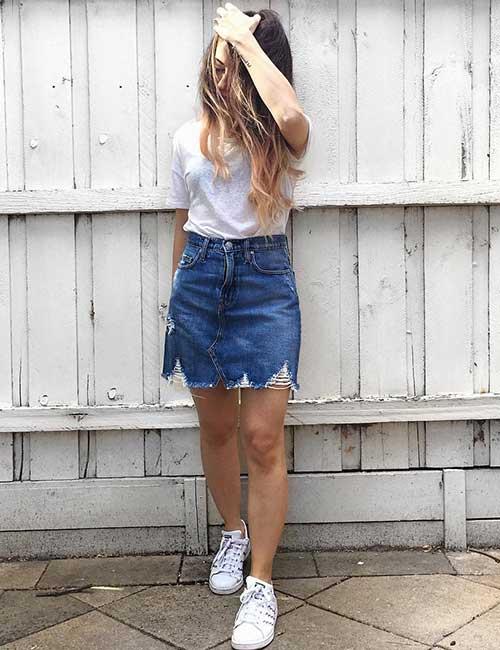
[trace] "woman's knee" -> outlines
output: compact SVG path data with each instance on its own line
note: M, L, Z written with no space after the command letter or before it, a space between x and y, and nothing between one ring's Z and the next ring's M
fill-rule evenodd
M241 431L242 440L248 460L262 464L273 463L282 452L284 432L283 428L280 430L270 427L268 423L262 422L258 422L246 426Z
M193 398L195 402L197 410L200 429L200 433L204 439L214 444L224 444L237 433L239 413L238 397L235 391L229 392L224 389L223 392L219 387L206 390L198 390L196 394L193 391Z

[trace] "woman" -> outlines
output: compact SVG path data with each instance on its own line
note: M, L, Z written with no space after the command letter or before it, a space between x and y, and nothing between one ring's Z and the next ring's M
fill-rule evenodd
M213 38L203 57L199 85L202 108L200 118L187 121L173 135L170 205L176 208L172 291L168 308L162 377L190 388L199 418L201 455L208 486L224 522L220 545L211 565L209 587L216 594L234 594L243 584L243 563L252 548L251 566L234 624L231 647L238 649L259 649L272 642L278 610L272 582L272 564L284 524L288 496L287 473L284 443L284 422L290 388L299 389L297 378L301 328L299 300L285 232L295 181L305 173L290 164L304 157L310 147L311 120L301 109L292 85L292 62L289 44L277 13L271 10L242 12L229 2L217 9ZM250 534L240 515L240 471L236 431L239 426L248 466L248 514Z

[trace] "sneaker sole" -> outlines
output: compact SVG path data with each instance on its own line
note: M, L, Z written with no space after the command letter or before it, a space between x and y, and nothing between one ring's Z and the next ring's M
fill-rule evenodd
M234 586L226 590L217 588L212 585L210 577L208 582L210 590L214 593L220 595L228 595L232 594L236 592L243 586L244 582L244 578L242 577L241 581ZM249 543L246 551L244 557L244 562L250 553L251 549L251 545Z
M231 640L231 647L235 650L258 650L265 647L270 644L273 640L275 635L274 630L270 637L267 638L255 643L238 643Z

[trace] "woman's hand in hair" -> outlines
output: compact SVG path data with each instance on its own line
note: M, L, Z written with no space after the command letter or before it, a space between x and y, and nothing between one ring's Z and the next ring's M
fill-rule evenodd
M214 18L214 30L220 37L234 46L248 35L253 33L259 24L261 17L258 13L253 16L248 16L230 2L226 2L224 7L217 7L218 18Z

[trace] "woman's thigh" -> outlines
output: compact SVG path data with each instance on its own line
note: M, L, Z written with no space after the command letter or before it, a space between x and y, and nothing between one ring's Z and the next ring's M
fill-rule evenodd
M239 401L238 397L239 389L226 389L221 380L218 383L215 387L207 388L191 388L190 391L197 410L200 427L202 431L215 433L219 432L222 434L231 431L236 432L238 423L239 409Z
M290 387L278 389L270 387L261 389L243 388L242 391L240 411L240 428L242 440L246 449L250 445L260 448L267 448L282 445L284 425L290 391Z

